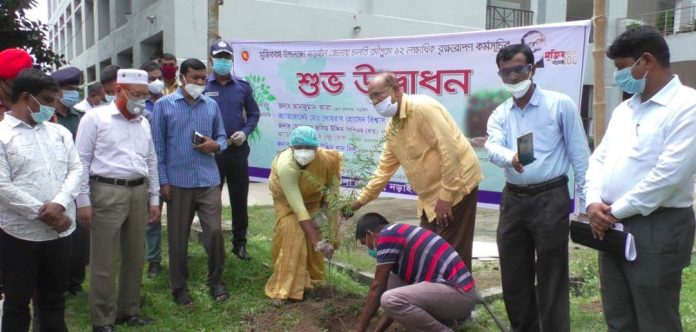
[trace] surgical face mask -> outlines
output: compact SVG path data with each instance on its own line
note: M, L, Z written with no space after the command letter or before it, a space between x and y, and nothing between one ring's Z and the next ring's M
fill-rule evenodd
M116 97L115 95L107 95L109 94L105 95L106 103L110 103L114 101Z
M32 94L31 96L40 107L39 112L33 112L27 105L27 108L30 112L32 119L37 123L41 123L47 121L52 117L55 112L55 108L53 107L41 104Z
M624 68L620 70L615 71L614 76L615 80L617 84L621 89L627 93L632 94L639 94L643 92L645 88L646 78L648 72L646 71L645 75L640 79L636 79L632 77L631 71L633 67L640 61L640 57L631 67Z
M315 150L309 149L294 149L293 152L293 156L296 162L302 166L305 166L309 164L315 157Z
M158 79L154 81L148 84L148 88L150 92L151 93L155 95L161 95L164 88L164 82Z
M128 112L134 115L140 115L144 113L145 109L145 103L146 99L139 99L131 100L125 92L123 93L125 94L127 101L126 107L128 111Z
M392 117L397 113L398 109L398 104L396 103L392 103L392 99L391 96L387 96L385 99L378 103L374 105L374 107L378 114L382 116L387 118Z
M79 92L74 90L64 90L63 92L63 96L61 100L61 101L66 107L71 108L80 101L80 99Z
M217 58L213 58L213 69L216 74L221 76L230 74L232 70L233 65L233 61L230 59Z
M185 79L184 78L185 87L184 85L184 89L195 101L202 94L205 88L206 87L202 85L192 84L187 83Z
M503 83L505 89L516 99L522 98L528 91L532 83L531 78L531 73L530 78L514 84Z

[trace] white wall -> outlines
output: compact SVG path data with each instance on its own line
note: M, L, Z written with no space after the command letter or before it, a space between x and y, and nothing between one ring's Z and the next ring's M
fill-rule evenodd
M250 0L227 0L220 8L220 35L226 39L265 40L322 40L444 33L476 30L485 28L486 0L469 0L465 2L457 0L424 1L420 0L292 0L272 1ZM356 34L353 29L360 26L360 32Z

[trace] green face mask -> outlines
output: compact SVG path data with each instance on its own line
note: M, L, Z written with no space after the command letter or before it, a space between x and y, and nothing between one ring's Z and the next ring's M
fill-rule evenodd
M376 248L376 243L372 234L370 234L370 235L373 240L373 248L375 249L370 249L368 246L368 251L367 249L369 255L374 258L377 258L377 254L378 252Z

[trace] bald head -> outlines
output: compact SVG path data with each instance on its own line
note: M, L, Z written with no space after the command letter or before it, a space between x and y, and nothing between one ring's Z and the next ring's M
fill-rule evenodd
M383 72L374 77L368 86L368 96L373 104L376 104L382 101L389 96L391 96L394 102L400 103L403 93L403 92L395 74L391 72Z

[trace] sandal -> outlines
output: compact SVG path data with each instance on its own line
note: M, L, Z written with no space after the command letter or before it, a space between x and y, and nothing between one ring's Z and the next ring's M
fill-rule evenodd
M174 300L175 303L182 306L187 307L192 307L193 303L192 299L189 294L187 289L183 289L178 291L173 292Z
M226 300L229 298L229 294L225 286L221 283L217 284L217 285L210 287L210 294L213 299L217 302L221 302Z

